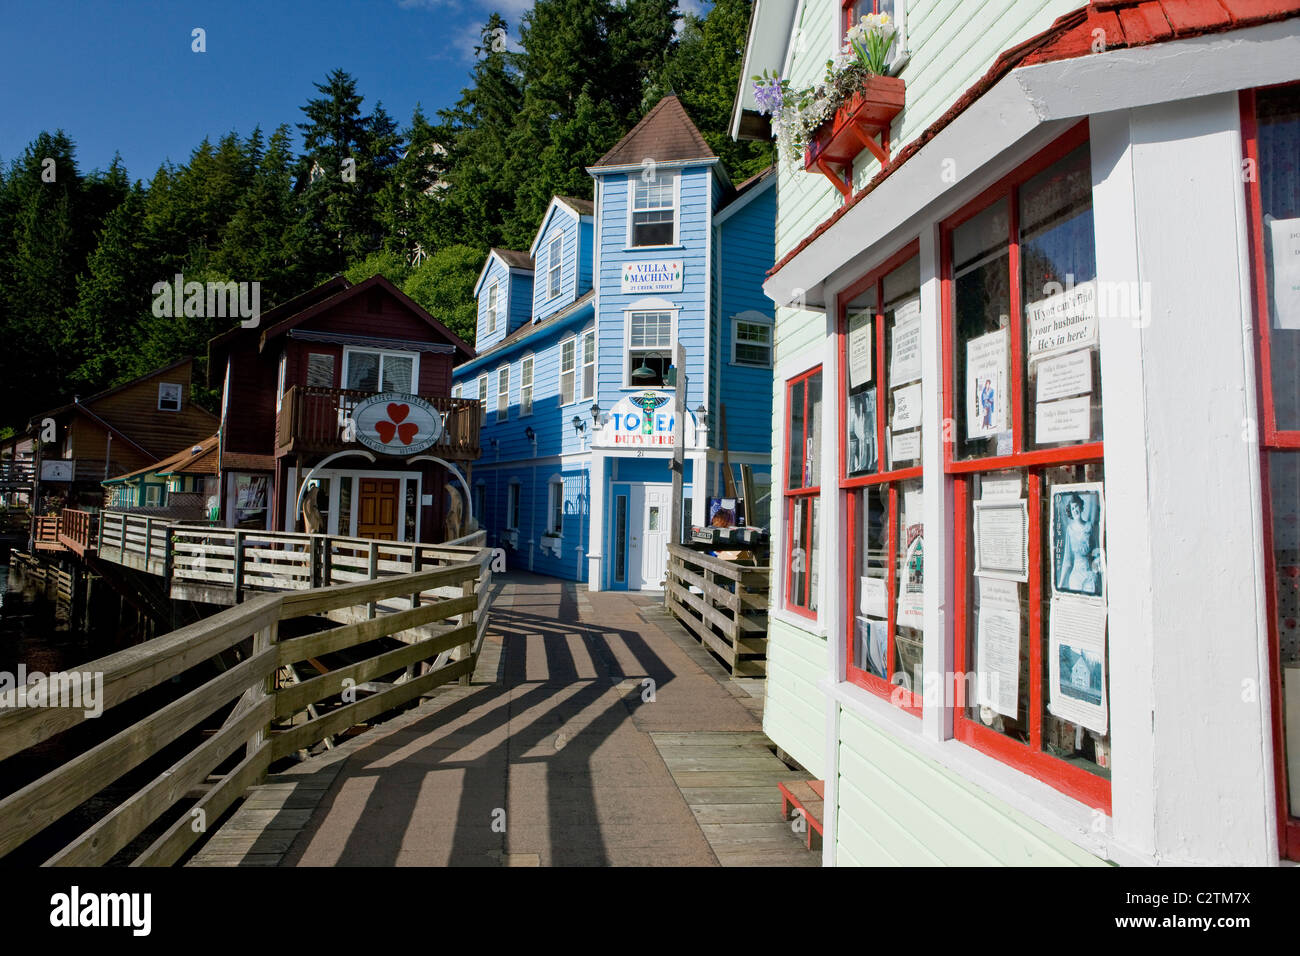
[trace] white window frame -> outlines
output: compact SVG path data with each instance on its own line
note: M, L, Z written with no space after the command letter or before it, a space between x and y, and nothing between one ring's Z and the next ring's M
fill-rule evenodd
M521 483L519 479L511 479L507 488L507 521L506 526L508 530L519 530L519 514L521 502Z
M639 174L628 174L628 185L625 240L625 251L631 251L676 248L680 246L681 204L681 176L678 171L657 171L656 176L672 177L673 183L673 229L672 242L668 244L650 245L634 245L633 217L635 210L636 185L641 181ZM664 207L653 207L659 209Z
M577 361L577 338L573 336L561 341L559 347L559 397L561 407L578 402L577 381L578 366ZM567 373L571 378L570 392L568 400L565 399L564 378ZM566 373L564 359L566 347L571 350L570 366Z
M452 392L452 398L463 398L463 386L460 382L453 385Z
M546 520L546 536L560 538L563 532L563 512L564 500L563 479L561 475L555 474L548 481L548 500ZM557 511L559 515L558 526L556 520Z
M156 483L149 482L144 484L144 507L161 507L161 499L163 486Z
M563 239L565 234L561 233L549 241L548 246L547 279L547 296L548 300L558 297L562 292Z
M159 383L157 401L158 411L179 412L183 409L183 388L181 383ZM170 394L170 390L174 390L175 400L175 407L164 407L165 390L169 391L165 394ZM281 392L283 389L283 370L281 376ZM277 412L279 408L279 403L277 399Z
M739 367L760 368L772 369L774 326L772 318L755 311L746 311L733 316L731 322L731 364ZM746 342L751 345L762 345L768 349L768 361L761 364L738 359L737 355L739 342L739 327L742 323L747 325L764 327L767 331L767 343Z
M504 422L509 420L510 374L510 365L506 364L497 368L496 377L497 381L496 398L496 421Z
M375 354L380 356L380 363L377 383L379 387L376 394L383 393L384 373L384 360L389 357L409 359L412 361L412 394L419 394L420 353L412 351L391 350L357 347L345 347L343 354L343 363L341 380L343 388L350 390L349 385L350 362L352 354Z
M533 354L528 354L521 359L520 400L520 418L531 416L533 407L534 371L535 360Z
M487 373L484 373L479 376L477 381L478 389L478 400L480 404L480 427L486 424L487 414L488 378Z
M487 300L487 325L486 334L490 335L495 333L497 324L497 316L499 305L499 293L498 282L494 280L490 285L488 289Z
M585 331L580 338L581 348L581 357L578 363L581 372L582 400L591 400L595 395L597 385L596 378L596 351L595 329ZM586 383L587 368L591 368L591 385L589 390ZM587 346L590 342L591 350L590 362L587 358Z
M644 299L630 305L624 312L623 332L625 357L621 374L622 389L640 389L646 387L632 382L630 377L632 368L631 323L633 314L654 313L668 313L671 319L669 344L667 348L670 366L675 360L675 345L678 335L678 327L679 309L665 300L657 299ZM663 347L650 349L638 347L637 351L664 351Z

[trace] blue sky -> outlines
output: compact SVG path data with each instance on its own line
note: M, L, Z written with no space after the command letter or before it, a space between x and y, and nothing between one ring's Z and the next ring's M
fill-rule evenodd
M61 128L75 141L80 169L105 168L119 151L132 178L148 180L162 161L183 162L206 134L214 139L233 129L243 136L259 123L268 132L280 123L302 121L301 107L330 70L340 67L355 76L367 110L379 100L403 127L418 101L429 114L456 101L467 79L480 26L495 9L508 19L512 39L517 39L520 18L534 0L279 0L208 2L204 0L81 0L0 0L0 159L7 165L41 130ZM192 29L206 30L206 53L191 52Z

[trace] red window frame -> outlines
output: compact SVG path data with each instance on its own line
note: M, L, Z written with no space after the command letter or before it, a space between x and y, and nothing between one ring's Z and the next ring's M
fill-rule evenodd
M1010 318L1010 372L1013 445L1011 454L954 461L954 441L944 441L944 469L953 479L954 555L954 673L964 675L970 663L967 650L969 623L967 610L972 571L967 560L968 533L966 524L970 500L969 482L973 474L1003 470L1024 470L1029 514L1029 710L1029 743L1021 743L968 718L963 707L953 707L953 737L1091 806L1111 812L1111 781L1053 757L1043 749L1044 688L1042 679L1047 623L1042 612L1042 502L1045 491L1042 468L1055 465L1080 465L1104 462L1104 440L1050 449L1025 450L1024 393L1026 385L1023 302L1021 284L1018 190L1025 182L1089 141L1088 123L1084 120L941 223L941 261L942 331L945 366L943 381L943 408L946 422L955 422L953 372L955 304L951 240L953 229L1001 201L1007 209ZM964 689L958 676L953 699L961 701Z
M889 507L886 544L887 560L887 667L893 667L895 648L897 605L893 597L897 592L897 548L899 487L904 481L922 477L922 465L852 477L848 475L846 429L840 426L837 441L839 486L846 508L848 558L846 572L846 595L855 595L855 577L861 574L858 563L856 530L861 519L857 513L859 492L874 485L889 484ZM837 397L840 423L847 421L848 399L847 325L849 305L857 297L875 287L875 313L873 317L873 376L877 384L876 413L876 445L880 462L884 462L887 399L883 387L886 380L886 337L883 282L886 275L919 254L919 239L909 243L839 295L837 335L838 365ZM853 649L857 614L851 596L846 615L846 679L918 716L923 708L920 687L900 695L899 686L853 665Z
M855 8L864 7L868 5L864 0L842 0L841 33L840 41L852 24L852 20ZM871 14L879 14L879 0L870 0Z
M812 477L816 484L797 489L790 489L790 427L792 395L798 385L803 384L803 425L800 448L806 448L809 431L812 426L807 384L813 377L822 375L823 365L818 365L787 380L784 413L785 448L782 465L783 475L783 510L786 532L783 546L785 574L783 601L785 609L811 620L817 620L819 614L810 607L812 600L812 561L817 559L811 548L811 540L802 542L806 552L806 561L803 574L804 592L802 606L792 603L792 591L794 575L792 571L792 551L795 510L806 507L811 510L821 491L819 474ZM822 402L825 402L824 376L822 386ZM810 512L810 528L812 523Z
M1269 642L1269 682L1272 710L1276 808L1280 856L1292 860L1300 860L1300 817L1290 815L1288 807L1288 780L1284 733L1280 643L1278 628L1278 597L1277 572L1274 559L1272 486L1270 475L1270 456L1275 452L1300 450L1300 430L1278 429L1274 405L1268 298L1268 280L1263 231L1263 204L1258 172L1260 168L1256 89L1240 92L1240 116L1244 155L1255 175L1243 177L1246 199L1251 263L1250 278L1255 329L1258 376L1258 401L1263 414L1259 448L1264 551L1266 567L1265 584ZM1300 94L1300 83L1287 83L1264 89L1290 88Z

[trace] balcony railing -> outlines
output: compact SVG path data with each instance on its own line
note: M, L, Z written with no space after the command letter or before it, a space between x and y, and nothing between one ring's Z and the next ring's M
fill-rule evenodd
M286 392L278 418L277 453L327 454L351 447L360 447L358 443L344 440L344 423L351 418L356 405L375 393L365 391L295 385ZM441 414L443 421L443 436L427 453L452 460L473 460L479 458L480 404L477 400L436 396L420 396Z

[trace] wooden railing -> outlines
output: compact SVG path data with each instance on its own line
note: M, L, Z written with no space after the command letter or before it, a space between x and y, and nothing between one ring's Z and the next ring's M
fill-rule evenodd
M33 461L22 459L18 460L0 459L0 491L19 490L30 488L34 482L35 469Z
M83 556L87 549L94 549L97 545L100 514L72 509L63 509L60 516L58 535L61 545Z
M100 557L134 569L160 575L166 575L169 540L168 529L175 523L167 518L149 517L121 512L105 511L100 515L100 531L97 549Z
M235 666L213 671L196 688L151 710L117 733L0 800L0 857L6 856L162 750L189 741L186 752L47 860L46 865L99 865L108 862L146 830L156 836L131 865L169 865L178 861L199 837L278 760L375 717L453 680L469 681L487 627L491 553L483 549L462 560L427 571L294 593L260 595L190 626L76 668L98 688L97 703L106 711L156 688L251 639L251 648ZM0 763L92 717L83 698L42 707L0 702ZM367 616L351 625L281 640L278 626L284 621L352 609L374 608L397 596L411 598L412 606L399 612ZM347 649L351 660L301 682L290 668L299 661L313 660ZM397 648L371 643L417 626L425 637ZM189 795L200 786L208 789L191 806Z
M294 452L309 454L334 452L355 444L344 440L345 422L351 419L357 403L374 396L374 392L295 385L287 391L283 399L277 427L277 445L281 453ZM442 414L444 435L428 450L430 454L453 460L473 460L479 457L480 404L477 400L436 396L420 396Z
M668 609L698 639L720 657L729 667L733 676L762 676L766 674L767 614L770 569L745 566L678 545L670 545L665 600Z
M37 548L43 550L62 550L64 547L60 539L61 516L38 516L34 522L34 541Z

